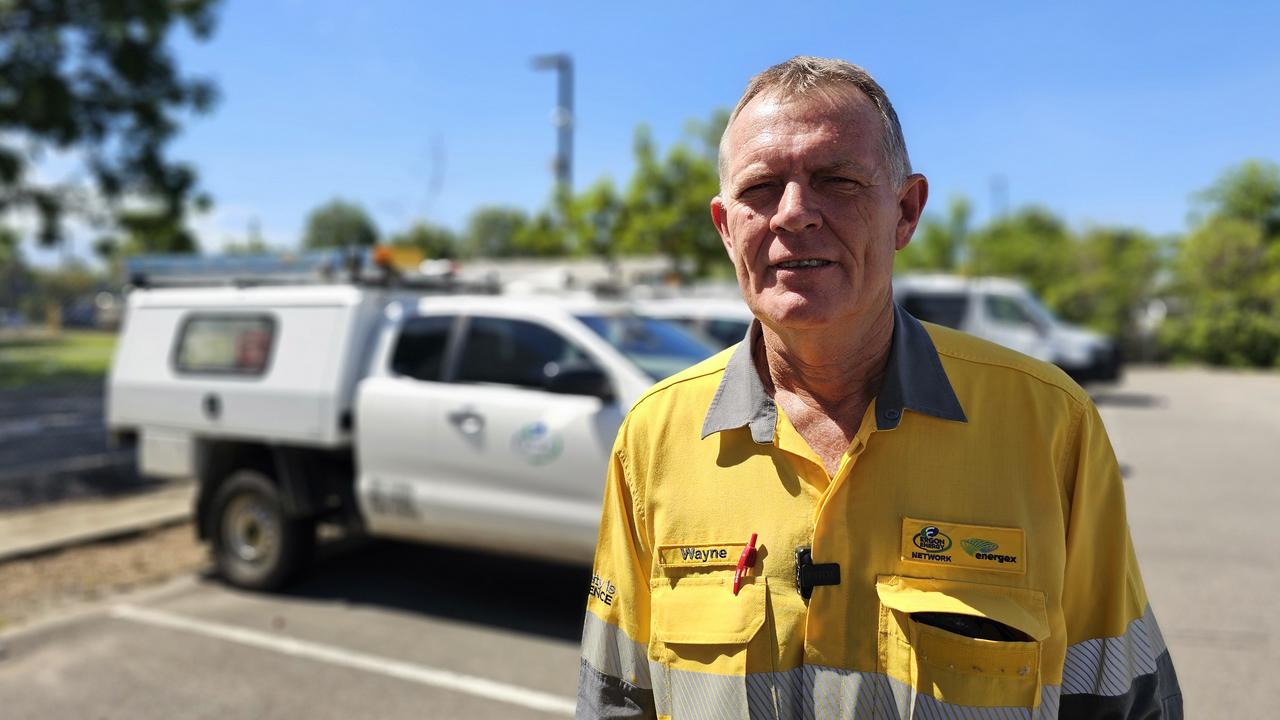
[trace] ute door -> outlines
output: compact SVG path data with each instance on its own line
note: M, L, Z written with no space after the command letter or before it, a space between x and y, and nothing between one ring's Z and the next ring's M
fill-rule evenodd
M984 321L981 336L1017 351L1041 360L1051 360L1051 348L1046 329L1041 327L1036 318L1029 313L1015 297L996 293L983 293L982 298Z
M449 351L453 346L453 330L461 321L455 315L409 317L397 326L386 367L375 367L358 387L355 422L359 470L358 493L366 522L372 531L400 535L416 536L423 530L416 496L425 484L438 475L425 444L444 430L438 411L449 389L443 377Z
M601 364L550 325L527 319L475 315L467 321L448 392L440 407L444 430L430 441L441 477L456 479L458 492L471 494L490 521L523 540L540 543L544 549L563 546L565 553L585 551L586 558L594 545L608 455L623 414L616 400L569 386L569 392L555 392L557 375L602 373Z
M371 530L387 534L588 562L595 544L607 457L623 414L617 402L589 394L551 391L562 372L586 378L599 363L548 324L522 319L478 316L459 321L452 342L430 342L432 361L420 372L413 369L406 340L427 317L407 320L392 357L390 374L363 382L360 403L361 496Z

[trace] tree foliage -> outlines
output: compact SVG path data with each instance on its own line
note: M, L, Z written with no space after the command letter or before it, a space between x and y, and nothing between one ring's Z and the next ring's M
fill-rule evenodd
M576 255L593 255L607 260L616 256L618 249L616 240L620 221L623 211L623 200L610 179L602 178L575 197L569 205L567 223Z
M1222 174L1215 184L1200 194L1201 202L1209 207L1212 217L1231 218L1256 225L1260 228L1264 236L1273 240L1280 236L1280 164L1258 160L1249 160L1236 167L1231 168Z
M336 198L312 211L307 217L303 239L303 247L308 250L350 247L354 246L367 247L376 244L379 236L377 228L372 219L360 205Z
M899 252L895 260L895 269L900 271L927 270L943 272L954 272L958 270L962 254L966 247L972 208L970 202L962 196L957 196L950 201L946 218L938 218L931 215L925 217L908 246Z
M417 248L428 259L452 259L456 257L459 251L459 242L457 236L452 230L423 221L419 221L404 232L391 237L389 241L392 246Z
M1210 214L1180 247L1174 266L1175 283L1172 292L1176 310L1162 328L1161 339L1173 358L1192 359L1221 365L1265 367L1280 366L1280 224L1280 172L1274 164L1250 162L1226 172L1219 181L1202 195L1210 205Z
M100 224L107 221L94 194L114 210L124 198L146 201L154 224L179 227L190 200L205 207L209 199L197 196L196 173L190 166L169 160L164 149L178 131L182 113L209 111L217 95L211 82L181 76L167 43L174 30L183 25L199 40L212 33L217 0L6 0L0 2L0 187L0 212L32 211L38 220L37 237L42 244L51 245L62 239L64 217L71 213ZM93 180L93 193L70 182L52 183L33 177L32 168L54 150L72 153Z
M719 137L714 131L696 125L692 146L686 142L676 143L661 157L646 127L637 130L634 148L636 169L626 191L618 218L617 245L619 251L626 254L660 253L683 265L691 265L693 275L705 276L716 262L724 258L724 250L720 237L710 220L709 202L719 191L716 146L710 143L712 137Z
M1139 338L1138 316L1156 292L1155 281L1160 266L1159 245L1154 239L1139 230L1120 228L1094 228L1072 242L1069 261L1046 292L1046 301L1067 320L1085 325L1120 340L1122 347L1135 347Z
M527 214L519 208L503 206L486 206L476 209L469 218L463 238L463 254L470 257L495 258L504 258L518 256L516 238L524 231L529 222Z
M969 238L968 251L968 270L975 275L993 275L1021 278L1036 294L1046 297L1069 264L1072 248L1072 237L1065 223L1045 208L1030 207L997 219L975 232Z

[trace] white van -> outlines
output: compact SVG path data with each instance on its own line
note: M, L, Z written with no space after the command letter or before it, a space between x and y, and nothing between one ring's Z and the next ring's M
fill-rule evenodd
M1019 281L1001 278L969 278L947 275L904 275L893 278L894 299L908 312L918 319L961 330L1059 366L1078 382L1118 380L1123 369L1118 347L1113 340L1095 332L1061 322Z

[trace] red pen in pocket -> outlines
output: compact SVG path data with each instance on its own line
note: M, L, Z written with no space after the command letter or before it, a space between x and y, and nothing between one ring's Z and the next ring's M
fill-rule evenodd
M752 533L749 543L742 552L737 562L733 583L733 592L735 596L739 594L743 581L748 569L754 566L757 554L756 549L757 533Z

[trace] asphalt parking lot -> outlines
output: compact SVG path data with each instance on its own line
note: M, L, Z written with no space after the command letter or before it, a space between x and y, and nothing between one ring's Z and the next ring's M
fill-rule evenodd
M0 635L0 718L125 718L143 720L194 718L543 718L571 716L581 615L589 573L584 569L382 542L332 552L289 592L270 596L236 592L197 574L144 593L113 597L76 614ZM1270 672L1280 660L1275 612L1280 586L1277 509L1280 490L1280 375L1215 373L1197 370L1131 371L1123 384L1094 392L1126 475L1130 520L1149 592L1183 685L1189 717L1255 717L1270 714Z

